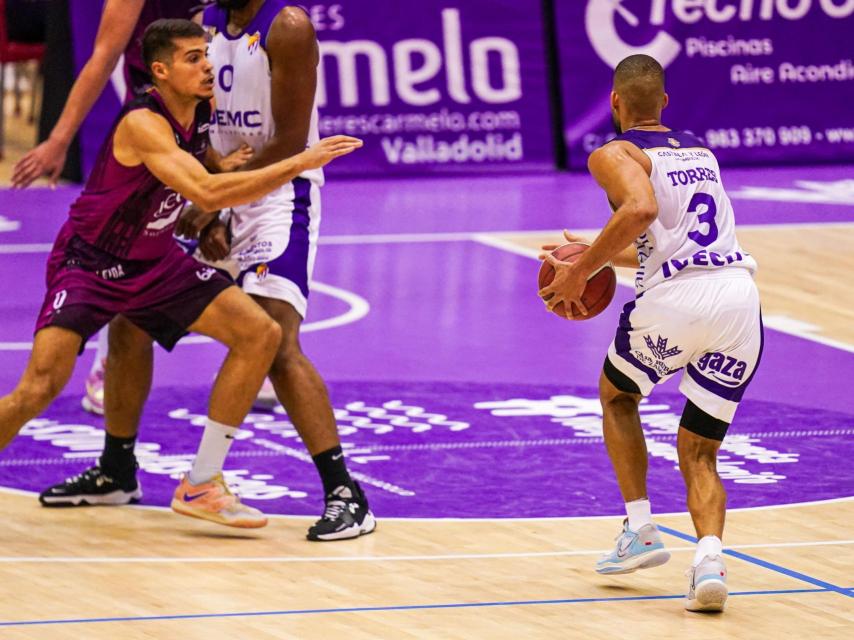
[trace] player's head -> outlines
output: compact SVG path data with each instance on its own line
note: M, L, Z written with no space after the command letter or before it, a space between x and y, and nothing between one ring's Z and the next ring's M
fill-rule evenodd
M668 99L664 85L664 69L654 58L643 54L636 54L623 59L616 67L614 73L613 88L611 94L611 106L614 125L618 133L622 133L622 127L626 124L661 124L661 110L667 105Z
M177 94L194 97L200 100L207 100L213 97L213 68L206 55L207 45L205 32L202 27L192 21L180 19L160 19L150 24L145 30L142 41L142 54L145 63L150 72L155 85L161 88L167 87Z

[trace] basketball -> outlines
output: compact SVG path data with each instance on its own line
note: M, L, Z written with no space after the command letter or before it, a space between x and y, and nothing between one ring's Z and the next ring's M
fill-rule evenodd
M561 301L552 311L561 318L576 320L588 320L600 314L610 303L614 296L616 288L616 273L612 265L608 263L590 277L581 298L588 311L588 315L583 315L574 307L570 316L564 315L564 305ZM590 245L578 242L563 245L552 251L552 255L562 261L574 262L580 254L587 250ZM547 262L543 262L540 267L538 275L539 290L551 283L554 277L555 271L552 265Z

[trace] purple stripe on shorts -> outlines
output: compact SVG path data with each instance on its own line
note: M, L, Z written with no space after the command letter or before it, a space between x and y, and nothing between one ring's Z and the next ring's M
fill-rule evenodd
M687 367L687 372L694 381L703 388L712 393L727 400L735 402L740 402L746 389L753 378L758 368L764 348L764 327L760 314L760 346L755 365L751 374L742 384L737 387L728 387L708 378L704 376L690 363Z
M311 204L310 194L311 188L311 182L303 178L297 178L293 180L294 194L292 218L289 241L284 253L275 259L267 263L271 274L284 277L295 283L306 298L309 296L308 277L310 210Z
M615 348L617 353L624 359L632 365L646 374L653 384L657 384L661 379L655 370L642 363L631 353L630 338L629 333L632 329L630 319L630 315L636 305L636 300L632 300L625 305L621 314L618 327L615 338Z

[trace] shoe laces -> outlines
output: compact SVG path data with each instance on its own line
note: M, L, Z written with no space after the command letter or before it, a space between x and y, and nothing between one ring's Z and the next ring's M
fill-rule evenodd
M326 507L322 517L322 519L332 521L337 520L342 513L346 510L347 506L346 502L339 500L331 500L326 503Z

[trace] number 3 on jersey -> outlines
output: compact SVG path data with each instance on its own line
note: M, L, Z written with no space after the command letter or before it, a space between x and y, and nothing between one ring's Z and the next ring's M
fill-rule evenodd
M688 237L703 247L707 247L713 243L718 237L718 228L715 221L715 216L717 212L717 208L714 199L710 194L699 192L692 197L689 203L687 210L688 213L697 213L698 209L701 205L705 205L705 210L697 214L699 223L709 225L707 230L704 234L699 230L688 233Z

